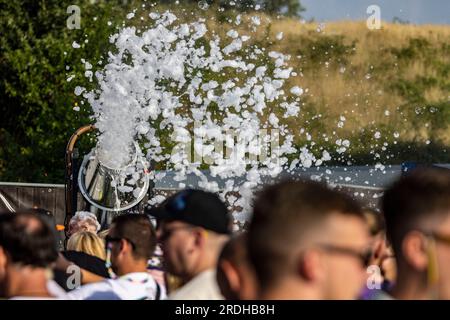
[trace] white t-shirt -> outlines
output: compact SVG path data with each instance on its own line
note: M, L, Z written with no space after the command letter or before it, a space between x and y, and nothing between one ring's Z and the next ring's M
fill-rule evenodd
M53 280L49 280L47 283L47 288L50 293L51 294L57 299L67 299L67 292L62 288Z
M183 286L177 290L170 294L169 299L174 300L223 300L224 298L221 293L216 280L216 269L210 269L205 271L204 271L199 274Z
M158 291L156 282L151 275L146 272L139 272L135 273L130 273L115 279L107 279L100 282L84 285L68 293L68 298L74 300L155 300ZM165 289L160 287L160 299L166 298Z

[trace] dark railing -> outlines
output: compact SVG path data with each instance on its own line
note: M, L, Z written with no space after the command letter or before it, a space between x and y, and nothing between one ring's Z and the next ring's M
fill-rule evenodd
M0 182L0 211L15 211L27 208L42 208L51 212L54 216L57 224L64 224L65 214L65 190L64 185L54 184L9 183L5 182ZM382 188L372 188L363 186L351 185L337 185L337 188L347 193L356 199L360 201L364 206L377 207L379 199L382 193ZM156 188L155 193L164 193L169 194L175 192L175 190L168 190ZM81 195L78 195L78 207L82 208L84 204Z

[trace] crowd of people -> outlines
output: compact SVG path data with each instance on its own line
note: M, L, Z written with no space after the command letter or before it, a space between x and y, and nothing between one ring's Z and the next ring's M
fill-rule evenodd
M162 203L147 209L141 214L118 214L106 229L102 230L95 214L80 211L69 221L65 251L58 251L55 222L49 215L38 210L23 210L17 213L0 213L0 298L14 299L135 300L244 300L315 299L319 300L362 299L370 300L389 299L450 299L450 174L450 170L437 167L421 167L403 175L385 190L378 210L364 208L351 197L322 183L309 180L285 180L261 187L254 198L252 215L247 230L233 234L232 218L226 205L216 194L202 190L186 189L171 196Z

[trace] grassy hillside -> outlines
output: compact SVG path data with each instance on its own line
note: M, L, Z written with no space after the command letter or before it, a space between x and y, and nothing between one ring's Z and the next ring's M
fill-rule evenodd
M322 25L315 23L304 23L291 19L273 19L265 24L266 32L262 41L266 41L266 47L292 55L290 63L301 76L291 83L305 89L303 112L301 116L291 123L292 128L305 128L304 132L312 136L312 140L320 146L332 145L337 138L351 140L350 162L363 164L377 162L396 163L406 160L438 162L450 162L449 150L450 142L450 26L423 25L419 26L383 23L381 30L369 30L364 22L341 21ZM301 145L309 143L304 134L297 134L297 143ZM281 31L284 35L281 41L276 40L276 36ZM375 138L375 132L380 132L381 138Z
M450 162L449 150L450 144L450 26L393 24L384 22L380 30L369 30L365 22L343 21L323 24L302 22L295 19L265 16L260 14L262 23L255 35L247 22L254 13L241 16L243 23L238 27L233 23L236 12L196 12L207 19L209 28L223 37L228 30L235 29L242 34L251 34L255 44L268 50L275 50L291 56L289 63L300 76L290 80L289 85L302 87L306 93L302 98L303 108L299 118L289 120L289 124L296 136L297 147L306 146L319 154L323 148L337 150L336 139L346 139L350 141L350 147L344 156L334 152L333 163L350 164L398 163L408 160L424 162ZM281 31L283 35L281 41L276 37Z

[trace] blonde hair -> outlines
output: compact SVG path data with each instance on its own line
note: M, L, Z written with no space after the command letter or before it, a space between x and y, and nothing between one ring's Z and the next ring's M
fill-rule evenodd
M104 240L97 236L95 233L87 231L82 231L74 234L69 238L67 245L67 250L71 250L85 253L90 255L95 256L105 261L106 256L104 244Z

